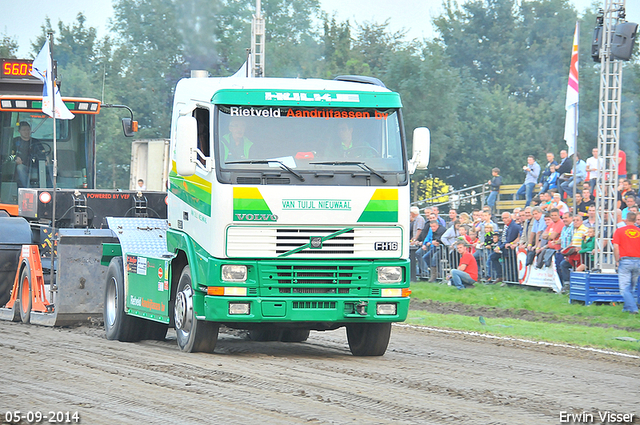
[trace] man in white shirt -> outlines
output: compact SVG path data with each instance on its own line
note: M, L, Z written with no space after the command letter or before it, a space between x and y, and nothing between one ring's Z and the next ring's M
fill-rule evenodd
M570 210L569 209L566 203L562 201L559 193L554 193L550 208L557 208L559 211L561 216L568 212Z
M599 176L599 169L602 168L602 159L598 158L598 148L593 148L592 152L593 156L588 158L586 162L586 170L589 174L589 178L590 190L592 194L596 185L597 179Z
M410 245L419 245L418 237L422 231L425 225L425 220L420 214L418 206L412 206L410 209L410 238L411 236Z

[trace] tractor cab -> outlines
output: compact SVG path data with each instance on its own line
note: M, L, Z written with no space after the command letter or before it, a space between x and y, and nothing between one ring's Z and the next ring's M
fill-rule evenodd
M12 215L17 214L18 188L53 188L53 143L54 137L52 119L41 112L41 97L0 95L0 208ZM75 116L72 120L56 120L57 176L57 188L68 189L94 188L95 176L95 116L100 110L100 101L93 99L67 99L63 99Z

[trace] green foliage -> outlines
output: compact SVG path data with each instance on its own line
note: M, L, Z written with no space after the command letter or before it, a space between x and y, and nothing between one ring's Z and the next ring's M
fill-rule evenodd
M486 319L487 324L482 326L477 317L465 316L453 314L442 315L423 311L410 311L406 323L413 325L432 327L471 332L476 332L487 335L491 335L560 344L565 344L609 350L626 351L636 355L640 352L640 343L634 340L640 339L640 332L581 325L574 325L563 323L535 322L512 318Z
M621 306L609 305L610 304L585 306L581 303L569 304L568 295L551 292L545 289L523 286L510 286L504 287L478 284L471 290L458 291L449 286L433 283L422 282L411 284L412 299L423 300L427 299L447 303L460 303L469 305L496 308L502 310L511 310L515 311L522 309L553 315L553 319L568 322L582 321L593 325L600 324L633 328L640 331L640 325L637 321L637 317L621 311Z
M471 77L476 81L505 88L511 93L531 102L535 101L565 87L568 69L573 31L577 15L567 0L539 0L518 2L514 0L478 0L465 3L461 7L449 0L445 4L445 12L433 21L446 47L446 52L453 66L468 70Z
M474 0L461 5L453 0L445 0L443 13L433 20L439 35L436 39L406 41L404 32L391 32L388 23L365 22L354 26L348 21L342 22L322 11L318 0L262 0L266 26L266 76L332 78L343 73L377 76L392 90L401 93L409 153L413 128L429 126L432 140L430 173L455 187L470 186L487 181L492 167L499 166L505 184L522 182L521 167L529 153L543 159L545 152L563 149L564 105L573 32L578 15L567 0ZM59 22L55 28L47 18L42 25L42 33L31 46L34 57L43 45L47 32L55 32L54 54L64 95L94 97L107 102L131 106L140 125L139 138L168 138L174 86L193 69L205 69L215 76L231 75L245 62L250 39L255 0L115 0L111 32L101 40L80 13L72 24ZM586 10L581 18L579 151L588 152L596 145L600 66L590 59L590 46L595 10ZM128 187L130 141L122 137L119 121L123 111L104 110L98 118L98 184L102 187ZM624 65L621 145L627 152L630 173L637 172L640 92L640 66L635 49L634 60ZM0 33L0 54L11 57L16 53L16 41ZM420 170L413 178L419 183L427 174Z
M418 200L421 200L435 198L430 201L432 203L437 203L448 202L449 197L445 195L449 192L449 186L442 180L436 177L432 178L425 178L419 182L418 187Z
M270 76L302 78L318 77L320 66L318 59L322 54L318 31L314 26L314 20L320 19L320 8L318 0L302 0L296 1L270 0L262 2L266 23L266 74Z
M16 53L19 46L16 39L7 35L3 33L0 33L0 57L7 58L15 58Z
M394 54L403 48L405 44L403 40L405 36L404 32L400 31L392 33L388 29L390 22L388 18L384 23L380 24L373 22L365 22L356 29L356 37L353 44L353 50L360 55L364 63L368 65L373 75L381 75L387 70L390 60Z

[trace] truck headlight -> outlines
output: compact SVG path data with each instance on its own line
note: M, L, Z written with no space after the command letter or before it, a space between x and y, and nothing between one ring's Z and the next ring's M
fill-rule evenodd
M383 267L377 267L378 282L383 283L401 283L403 276L402 267L394 267L387 266Z
M393 303L381 303L377 304L376 309L377 315L396 315L397 313L397 304Z
M230 282L245 282L247 278L247 265L242 265L226 264L222 266L222 280Z

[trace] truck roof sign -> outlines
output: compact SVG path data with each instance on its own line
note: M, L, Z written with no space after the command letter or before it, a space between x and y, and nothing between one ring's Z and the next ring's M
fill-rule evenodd
M379 107L386 108L398 108L402 106L399 95L394 92L373 92L367 91L357 92L323 91L319 90L305 91L266 90L262 89L223 89L216 92L212 98L212 103L219 104L252 105L308 106L320 107L327 106L358 107L375 108Z

